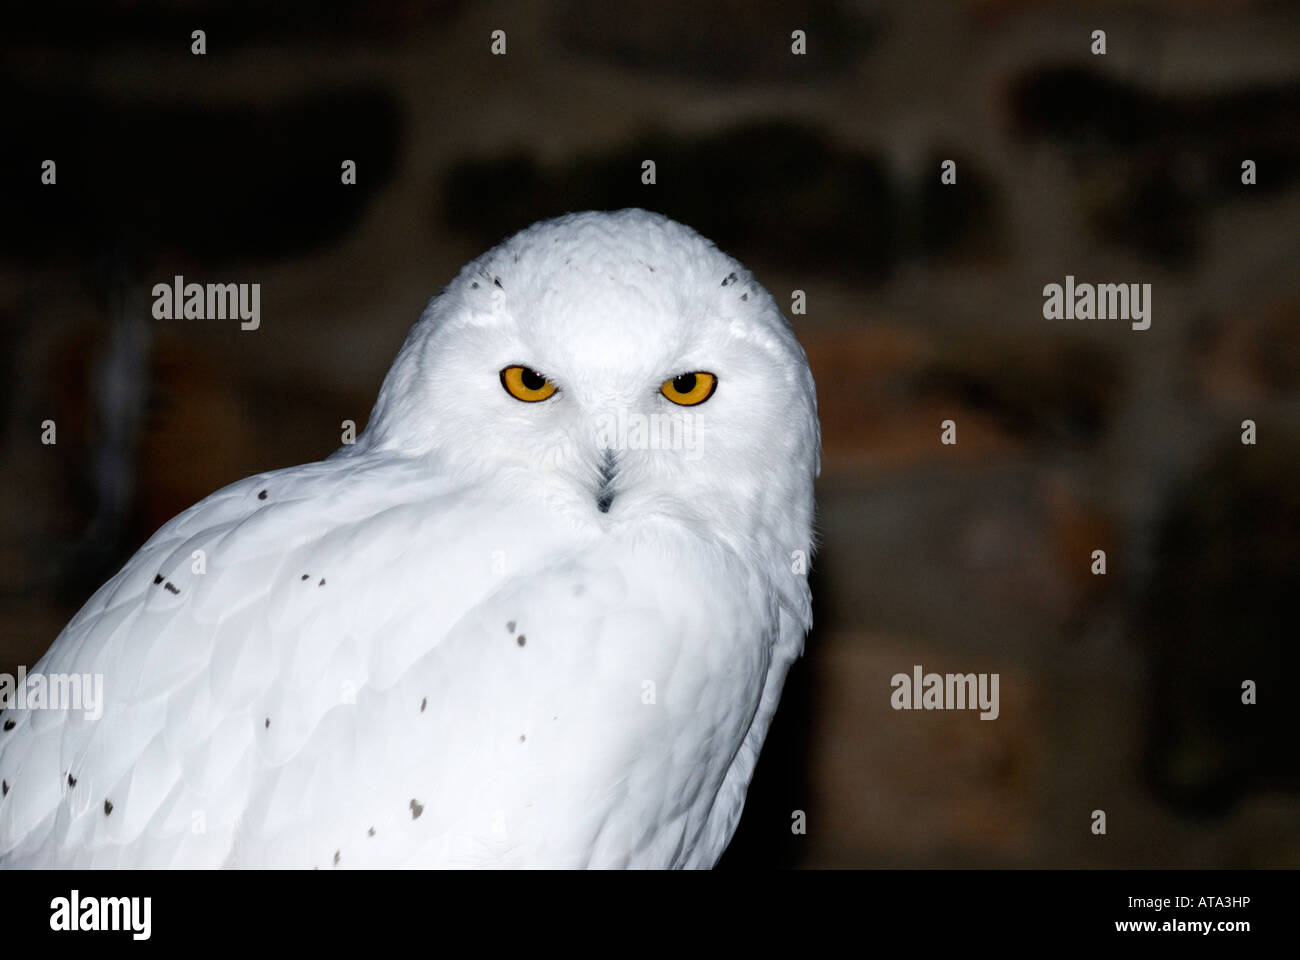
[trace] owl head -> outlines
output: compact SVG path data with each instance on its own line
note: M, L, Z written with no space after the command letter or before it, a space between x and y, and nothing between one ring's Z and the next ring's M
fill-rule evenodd
M774 299L744 267L690 228L652 212L630 209L572 214L532 225L473 261L430 302L396 358L354 454L374 452L429 458L432 468L515 499L532 499L579 525L608 529L664 521L688 525L700 535L739 549L789 552L810 549L814 478L818 472L820 437L813 380L802 349Z

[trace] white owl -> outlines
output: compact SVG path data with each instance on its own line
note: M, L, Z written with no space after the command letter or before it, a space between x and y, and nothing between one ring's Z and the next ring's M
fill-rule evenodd
M803 559L810 555L819 441L813 381L803 352L776 303L743 267L689 228L644 210L576 214L533 225L471 263L425 308L388 373L364 435L323 461L248 478L222 489L171 520L73 618L32 673L103 675L102 717L73 709L9 709L0 715L0 863L6 866L367 867L383 866L710 867L729 843L790 663L799 655L812 616Z

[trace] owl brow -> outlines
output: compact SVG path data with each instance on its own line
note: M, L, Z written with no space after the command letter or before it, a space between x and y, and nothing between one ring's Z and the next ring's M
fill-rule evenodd
M780 359L789 355L789 347L783 338L766 328L755 329L751 327L747 327L738 320L733 320L728 326L728 334L734 338L757 346L773 357Z

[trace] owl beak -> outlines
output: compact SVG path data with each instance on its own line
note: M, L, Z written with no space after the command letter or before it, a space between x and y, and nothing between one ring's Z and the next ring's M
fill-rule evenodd
M614 450L605 449L603 458L599 466L599 480L595 493L596 506L601 513L608 513L615 496L614 482L617 471L617 461Z

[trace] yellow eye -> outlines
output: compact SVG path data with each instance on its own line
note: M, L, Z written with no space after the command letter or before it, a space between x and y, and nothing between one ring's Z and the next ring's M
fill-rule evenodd
M546 400L556 392L556 386L536 371L521 365L513 365L505 368L500 372L501 383L509 394L520 401L532 403Z
M664 382L661 387L661 393L668 399L677 405L692 406L700 404L712 397L717 385L717 379L715 375L705 372L684 373Z

